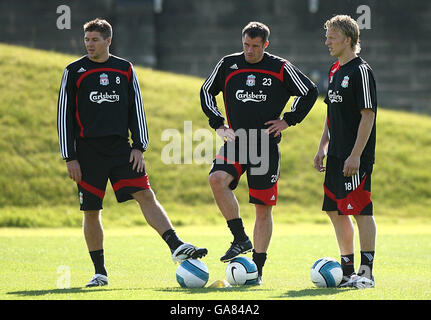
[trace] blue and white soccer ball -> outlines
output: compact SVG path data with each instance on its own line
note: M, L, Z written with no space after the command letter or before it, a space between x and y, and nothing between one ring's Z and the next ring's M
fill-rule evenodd
M209 273L208 268L205 263L199 260L193 259L183 261L177 268L176 273L176 278L181 287L186 288L200 288L205 286L209 278Z
M237 257L230 261L226 268L226 277L228 281L231 285L249 285L257 283L258 277L258 272L257 267L253 260L249 258L245 257Z
M341 266L338 261L332 258L328 257L318 259L311 267L310 275L312 282L318 287L337 287L341 282L343 276L343 272Z

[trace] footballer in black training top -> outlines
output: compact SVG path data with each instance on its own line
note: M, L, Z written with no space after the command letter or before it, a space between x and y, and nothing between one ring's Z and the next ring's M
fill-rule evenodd
M377 109L376 86L372 70L362 58L358 56L341 67L338 61L330 68L328 80L329 84L325 102L327 106L327 124L330 138L328 149L328 156L343 160L347 159L350 155L355 143L361 117L362 108L372 110L376 113ZM331 181L325 181L325 195L326 201L335 200L337 205L333 209L338 210L343 214L372 214L372 204L370 194L371 181L370 176L375 158L376 128L375 119L370 135L361 155L361 164L363 168L350 177L346 177L343 185L337 184L330 187ZM358 192L348 192L354 190ZM325 178L329 180L330 176Z
M372 110L376 113L377 109L376 84L371 67L359 56L340 67L339 61L335 62L331 67L328 79L328 89L325 101L328 107L327 111L329 131L331 137L329 145L328 155L334 156L339 158L346 159L350 154L354 145L361 117L360 111L364 108ZM376 133L376 127L374 124L367 143L362 153L361 162L374 163L375 155Z
M62 158L70 160L76 159L75 138L94 138L110 136L117 136L127 140L129 136L129 127L132 135L133 147L145 152L148 142L147 126L139 86L136 75L130 62L111 54L106 62L95 62L84 56L68 65L64 72L60 93L58 126L59 130L60 143Z
M373 215L373 204L371 200L371 177L375 158L377 101L376 84L372 69L359 55L360 49L360 30L356 21L347 15L336 15L325 22L326 38L325 44L328 48L330 55L338 60L331 66L328 77L328 89L325 99L327 106L327 116L317 152L314 159L314 168L320 172L326 172L323 187L324 193L322 210L328 215L334 228L338 246L340 251L343 277L339 287L373 288L375 284L372 271L374 259L376 239L376 225ZM357 273L355 272L354 255L354 225L351 220L352 215L356 221L360 240L361 263ZM327 155L326 166L322 162Z
M110 53L109 48L112 38L112 27L106 20L96 19L86 23L83 27L84 31L84 39L87 55L71 63L65 68L59 92L57 121L59 142L62 158L66 161L69 177L77 183L80 208L84 213L83 228L88 249L95 268L95 274L86 286L90 287L108 285L107 271L104 264L104 234L100 216L107 183L109 178L118 202L134 199L138 202L146 220L162 237L171 250L173 261L180 262L192 258L200 258L206 255L208 249L200 248L184 242L178 237L166 213L151 189L145 166L143 154L148 145L148 132L138 79L131 63ZM128 141L130 129L132 144Z
M279 144L282 131L301 122L309 112L317 99L318 91L314 83L289 61L266 52L268 46L269 28L261 22L250 22L242 31L243 52L227 55L220 60L203 84L200 93L202 109L209 120L209 124L226 141L215 158L210 172L209 181L217 204L227 222L234 239L231 246L220 260L224 262L230 261L238 255L253 250L253 259L258 268L259 284L262 278L262 270L272 232L272 206L276 205L278 192L277 186L280 173L280 157ZM246 172L249 191L249 202L255 205L256 220L253 244L245 233L239 211L238 203L232 191L236 188L241 176ZM223 95L226 120L217 106L216 97L221 91ZM295 96L290 111L281 114L291 96Z

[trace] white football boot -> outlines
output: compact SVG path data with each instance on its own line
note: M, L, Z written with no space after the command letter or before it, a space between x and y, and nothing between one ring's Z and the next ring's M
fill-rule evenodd
M105 286L108 285L108 277L104 275L100 274L95 274L92 278L86 285L86 287Z
M181 245L172 253L172 260L176 263L180 263L186 260L191 259L196 259L204 257L207 253L208 252L206 248L200 248L196 247L189 243L185 243Z
M339 285L340 289L342 287L353 287L358 289L373 288L374 288L375 285L374 280L374 276L370 279L366 277L357 275L358 274L352 274L348 280L341 282L343 283Z

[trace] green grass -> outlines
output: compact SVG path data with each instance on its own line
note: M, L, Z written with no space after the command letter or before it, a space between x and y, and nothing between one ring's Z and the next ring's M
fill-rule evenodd
M276 222L273 238L264 272L264 284L257 287L236 287L225 289L182 289L175 280L176 265L172 263L168 248L154 230L146 226L131 228L105 228L105 254L110 283L108 287L90 289L82 288L94 271L81 231L75 228L35 229L0 229L0 271L0 300L10 299L89 300L135 300L139 299L152 300L300 300L431 300L431 268L431 230L428 225L406 223L402 225L379 224L377 251L374 269L376 287L368 290L315 288L309 278L310 267L317 258L325 256L339 257L331 226L303 223L293 225ZM201 227L179 227L178 232L183 239L208 247L210 253L203 260L211 271L208 284L217 279L225 279L224 270L226 265L218 261L228 244L226 240L227 228L216 225ZM64 274L60 266L66 266L70 272L70 288L58 289L59 280ZM248 220L245 227L251 230L253 222Z
M0 68L2 75L0 79L0 131L2 135L0 142L0 227L43 227L79 226L81 218L79 213L76 186L68 177L64 163L60 158L56 128L56 113L58 91L64 67L78 57L56 53L0 44ZM210 128L200 106L199 89L204 79L156 71L137 66L136 70L139 78L149 127L150 145L145 157L151 184L159 200L180 224L205 222L212 224L220 221L207 180L210 164L164 164L161 160L161 152L168 142L161 140L163 130L173 128L183 133L184 121L192 121L194 134L198 129ZM431 172L428 165L431 161L431 117L379 109L377 121L377 159L373 176L373 198L377 215L394 221L412 217L431 220ZM298 126L286 130L280 146L282 157L278 212L291 222L300 221L315 222L321 205L323 175L316 172L312 167L313 158L321 135L325 114L325 106L320 98L307 118ZM122 226L142 225L142 219L134 204L118 206L109 185L105 201L105 221ZM245 177L236 191L244 215L253 215L252 208L248 204L248 193ZM219 108L223 111L223 104L219 95Z
M76 186L68 177L64 163L60 158L56 128L57 96L63 70L66 65L78 57L0 44L0 133L0 299L109 299L137 299L184 300L207 299L233 300L240 299L323 299L332 300L371 299L378 300L411 299L430 300L431 230L431 172L428 165L431 161L431 117L379 109L376 161L373 177L373 198L378 229L375 271L377 287L371 290L315 289L309 279L309 267L320 256L338 257L333 231L328 219L321 211L323 175L312 169L313 158L319 141L325 115L324 102L319 100L303 123L286 131L280 145L282 157L278 204L274 209L275 226L262 286L226 289L181 289L175 279L175 269L166 246L154 230L147 225L136 203L117 204L112 190L108 184L103 213L106 258L110 279L110 287L90 290L81 288L89 279L93 270L80 227L82 216L79 211ZM182 238L208 247L210 254L204 259L210 270L210 282L224 278L224 265L217 260L226 250L228 233L225 222L215 205L207 180L210 164L163 164L160 154L168 142L160 140L165 129L174 128L183 133L184 121L192 121L194 131L209 127L200 107L199 92L203 79L157 71L137 66L149 128L150 146L144 156L152 187ZM251 233L254 220L254 209L249 203L245 176L236 191L247 230ZM71 289L58 289L59 266L66 266L71 273ZM223 111L223 104L219 95L219 104Z

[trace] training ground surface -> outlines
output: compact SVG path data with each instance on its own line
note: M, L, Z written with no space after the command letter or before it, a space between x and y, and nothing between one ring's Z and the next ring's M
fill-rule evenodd
M21 299L44 300L218 300L276 300L280 299L333 300L431 300L431 228L426 224L408 222L398 224L378 224L378 238L374 270L376 288L366 290L346 289L327 289L315 288L309 278L309 270L314 261L322 256L338 257L332 226L328 224L275 224L273 236L261 286L220 289L182 289L175 280L176 265L172 261L167 247L154 230L147 226L132 228L105 228L105 259L110 283L108 287L87 289L83 286L89 281L94 271L80 228L60 229L24 229L6 228L0 229L0 300L17 300ZM218 279L225 279L224 272L226 265L218 260L228 247L231 238L225 225L178 227L177 232L184 240L209 249L209 255L203 259L209 269L210 277L207 285ZM358 240L356 235L356 269L360 261ZM246 229L252 231L252 222L246 224Z

